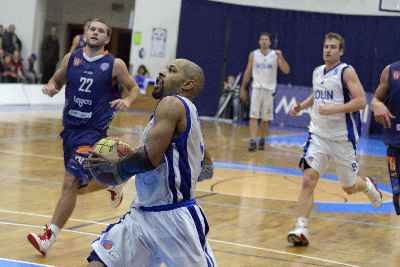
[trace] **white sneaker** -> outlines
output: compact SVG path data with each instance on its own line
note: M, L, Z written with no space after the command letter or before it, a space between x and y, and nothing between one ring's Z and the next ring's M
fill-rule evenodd
M123 198L123 184L120 185L112 187L110 187L106 190L110 193L110 204L113 208L117 208L122 202Z
M288 233L287 239L290 246L308 246L309 244L309 233L307 227L303 225L300 225L297 223L294 229Z
M369 199L373 207L377 208L381 206L383 201L382 193L381 192L378 188L375 182L372 178L368 177L367 176L365 180L367 184L367 190L365 193Z
M56 237L54 233L50 229L48 224L46 224L44 230L43 234L38 235L34 233L29 233L27 236L28 241L32 244L32 246L36 248L43 256L47 256L46 255L47 252L56 240Z

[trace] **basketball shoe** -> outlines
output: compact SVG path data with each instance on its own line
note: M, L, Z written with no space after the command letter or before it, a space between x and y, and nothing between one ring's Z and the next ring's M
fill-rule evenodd
M288 233L287 239L290 246L308 246L309 244L309 234L306 222L298 218L294 229Z
M26 236L28 240L32 245L37 250L45 257L47 252L56 240L56 236L50 228L51 227L47 224L46 223L43 233L38 235L34 233L30 233Z
M367 184L367 189L365 192L370 201L373 206L373 207L377 208L381 206L382 204L382 194L378 188L377 185L373 179L369 177L365 177L365 180Z

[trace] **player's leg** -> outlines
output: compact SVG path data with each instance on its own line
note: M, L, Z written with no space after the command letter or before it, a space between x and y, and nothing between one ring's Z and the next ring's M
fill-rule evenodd
M257 145L256 141L258 132L258 121L261 117L261 109L263 100L261 95L262 91L261 89L253 89L251 94L250 111L250 119L249 126L250 134L250 138L248 150L251 152L255 151L257 149Z
M382 195L375 183L370 177L361 177L357 175L359 169L356 154L355 146L350 142L336 142L332 144L331 148L333 157L335 161L336 167L336 172L341 182L343 190L348 194L352 194L362 192L368 197L374 207L379 207L382 203Z
M300 166L303 170L303 177L301 189L296 207L296 214L298 217L296 221L294 229L289 232L287 238L290 245L301 246L307 246L309 242L308 223L310 214L312 210L314 199L314 191L319 180L320 173L323 173L328 166L328 157L326 153L325 142L320 138L314 135L310 135L308 140L305 145L304 150L304 155L300 162Z
M392 189L393 199L393 204L397 215L400 215L400 174L399 170L400 162L400 149L397 147L389 146L387 150L388 170L390 180Z
M269 121L273 120L273 100L272 91L268 90L265 90L263 97L263 103L261 113L262 115L259 130L260 128L259 135L259 140L258 149L260 150L264 150L265 148L265 139L266 139L268 135L268 131Z

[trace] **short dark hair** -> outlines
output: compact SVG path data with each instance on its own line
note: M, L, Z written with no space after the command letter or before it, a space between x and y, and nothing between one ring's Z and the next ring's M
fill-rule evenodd
M344 51L345 49L345 40L343 36L338 33L330 32L326 34L325 35L324 41L328 39L335 39L339 41L339 48Z
M111 37L112 31L111 27L105 22L106 21L100 18L94 18L90 20L90 24L93 22L99 22L105 24L107 27L107 36ZM90 27L90 25L88 26Z
M263 36L267 36L271 41L271 34L267 32L261 32L259 35L259 39Z

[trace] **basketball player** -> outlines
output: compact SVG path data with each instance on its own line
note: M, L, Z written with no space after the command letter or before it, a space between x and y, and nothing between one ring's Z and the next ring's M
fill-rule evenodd
M249 126L250 130L250 137L251 137L248 150L251 152L255 151L257 147L256 139L259 138L258 149L264 151L265 139L267 135L268 125L268 121L273 120L273 98L277 84L277 71L278 67L285 74L289 74L290 68L283 55L282 51L270 49L271 43L271 38L269 33L264 32L260 34L259 41L260 48L250 53L247 66L243 78L240 90L240 96L243 103L248 101L247 85L251 77L253 78L250 106L250 122ZM259 131L258 120L261 119L260 126L260 133Z
M216 266L212 251L206 238L209 228L206 218L202 210L196 203L194 193L205 153L202 133L196 108L191 100L202 91L204 80L203 71L197 64L185 59L177 59L166 69L160 72L152 97L160 100L156 108L154 115L145 129L143 140L144 145L140 147L133 153L119 161L107 160L99 155L93 159L89 159L89 163L96 174L97 180L117 179L126 180L135 175L137 199L128 212L115 224L110 225L92 245L93 250L88 258L89 267L152 266L159 266L162 262L169 266L180 266L201 267Z
M82 166L84 158L87 157L91 146L106 136L106 132L116 110L126 110L135 99L139 90L136 84L129 74L125 64L120 58L115 58L104 51L104 46L110 41L111 31L109 26L99 19L93 19L89 26L87 34L87 45L83 48L67 54L64 58L61 66L43 89L43 93L52 96L58 93L66 83L65 96L65 105L63 113L63 123L64 129L61 134L63 141L65 174L62 192L50 223L45 226L44 233L39 235L30 233L27 237L30 242L41 254L45 255L56 239L59 233L72 213L75 206L78 193L83 193L100 188L87 186L92 178ZM109 189L113 206L118 206L122 200L122 186ZM122 100L112 85L117 82L123 84L131 92Z
M88 28L90 24L91 19L89 19L85 21L83 29L83 33L75 36L73 39L71 47L69 52L72 53L74 50L84 48L86 44L87 41L86 34L88 30Z
M311 118L309 129L309 136L304 148L304 154L300 161L299 166L303 169L304 175L297 208L298 218L294 229L288 233L288 242L292 245L308 246L309 242L308 222L313 203L314 190L321 174L325 172L330 162L335 163L336 173L346 194L353 194L359 192L365 193L374 207L379 207L382 202L382 195L372 180L368 177L357 177L359 167L356 156L356 146L360 133L360 112L366 105L365 93L354 68L345 63L341 62L345 47L345 39L337 33L327 33L325 37L323 48L323 59L325 64L314 69L313 76L313 93L303 102L292 107L289 114L293 116L298 114L301 110L312 107Z
M400 215L399 196L400 198L400 174L399 170L400 164L400 102L399 104L400 96L400 62L395 62L385 67L381 74L380 82L375 92L372 102L372 109L374 113L375 120L384 126L383 135L384 142L388 148L387 151L389 176L390 176L393 194L393 202L397 216Z

